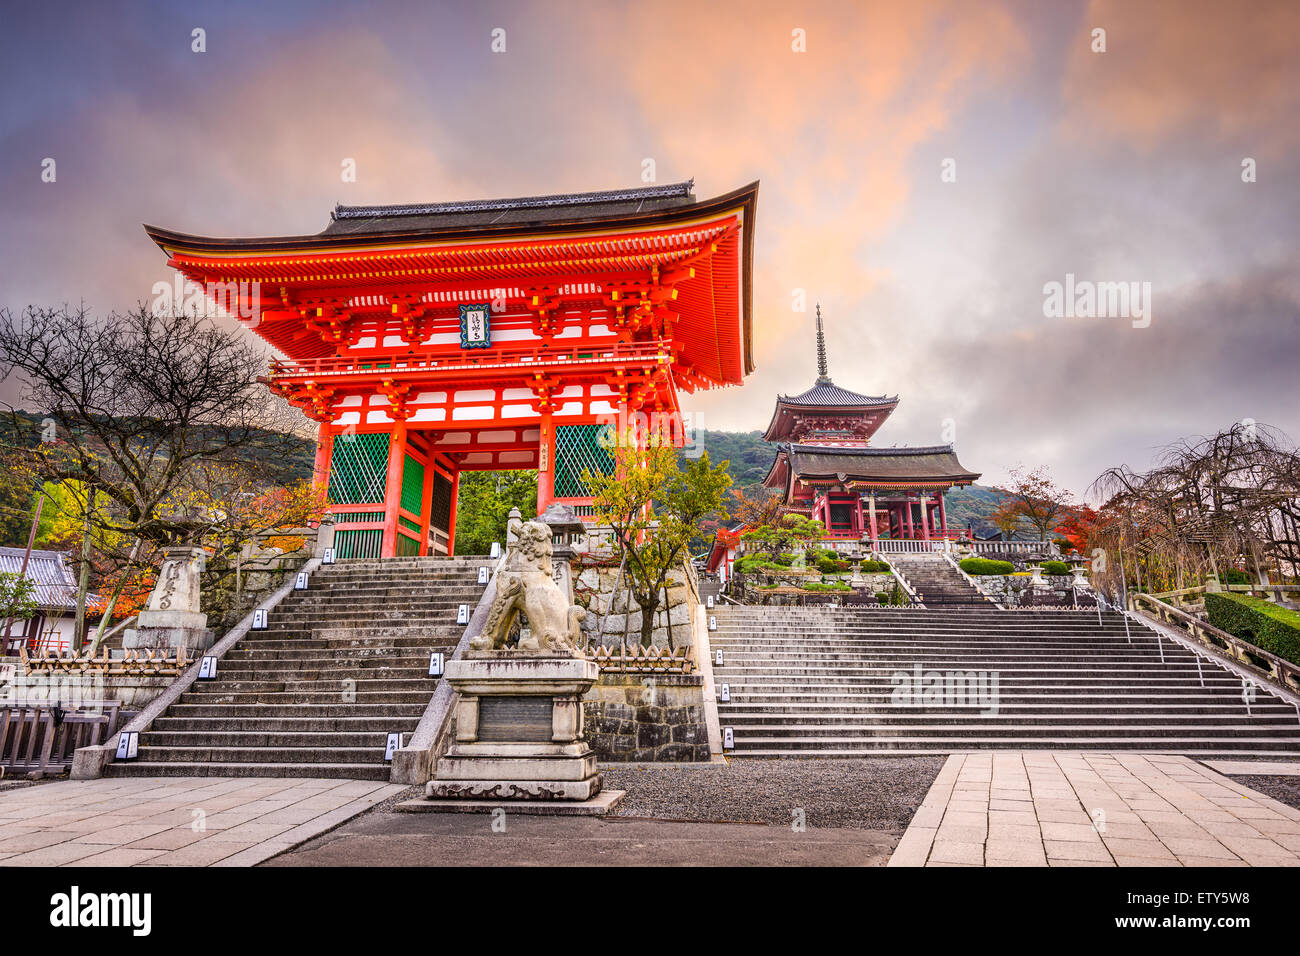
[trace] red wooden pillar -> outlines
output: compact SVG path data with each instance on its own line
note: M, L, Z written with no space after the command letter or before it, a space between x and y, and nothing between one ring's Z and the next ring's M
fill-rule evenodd
M318 435L318 442L315 456L313 480L315 484L328 484L331 464L334 435L331 425L327 421L319 424Z
M938 497L938 508L941 530L945 532L947 531L945 508L944 507L944 499L945 495L941 492Z
M385 517L381 547L381 557L393 557L396 553L396 543L401 492L401 482L406 449L406 421L396 422L390 435L388 466L385 489Z
M868 509L870 534L873 541L879 538L878 532L876 506L874 493L872 493L869 498Z
M551 412L547 409L541 415L538 455L538 485L537 514L542 515L554 497L554 456L555 450L554 429Z
M929 505L928 496L923 495L919 497L921 529L923 539L928 541L930 537L929 531L930 521L928 513L929 509Z
M455 534L459 484L459 469L452 474L451 503L449 517L448 540L447 549L448 557L455 554Z
M429 540L431 525L432 497L432 491L437 474L431 442L427 442L426 446L429 450L426 458L423 483L421 493L420 528L420 545L419 554L423 555L435 553L429 547Z
M906 537L909 539L915 539L915 530L912 516L911 501L910 497L903 502L902 506L905 518Z

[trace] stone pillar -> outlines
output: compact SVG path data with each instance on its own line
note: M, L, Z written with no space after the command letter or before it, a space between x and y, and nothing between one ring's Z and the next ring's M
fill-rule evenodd
M136 627L124 631L123 648L165 650L184 648L190 658L213 643L213 633L206 628L207 615L200 611L200 575L206 555L201 547L186 545L165 548L163 561L157 581L145 608L138 614Z

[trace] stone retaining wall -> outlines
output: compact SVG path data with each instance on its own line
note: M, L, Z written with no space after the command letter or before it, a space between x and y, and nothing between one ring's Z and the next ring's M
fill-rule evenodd
M637 675L604 673L583 700L587 739L601 762L689 762L710 760L710 755L704 697L704 678L701 674L678 675Z
M982 591L1007 608L1019 606L1022 602L1021 597L1030 586L1032 579L1031 575L971 575L972 579ZM1057 598L1068 601L1074 580L1073 575L1043 575L1046 586L1040 586L1044 595L1050 593Z

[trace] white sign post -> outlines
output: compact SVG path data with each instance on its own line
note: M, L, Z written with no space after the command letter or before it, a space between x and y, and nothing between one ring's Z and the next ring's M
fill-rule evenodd
M457 617L457 623L463 625L469 623L469 610L467 604L460 604L458 608Z
M124 732L119 735L118 744L115 756L116 760L130 760L138 758L138 732Z
M309 577L308 572L302 571L297 574L295 582L295 590L304 590L308 589L308 583Z
M722 649L717 649L715 655L715 666L723 666L724 660L724 653Z
M732 727L725 727L723 730L723 747L724 751L729 750L734 750L734 731Z
M321 563L324 565L331 565L335 563L335 550L332 548L326 548L323 553Z
M199 680L207 680L216 678L217 666L217 658L213 656L204 656L201 662L199 672L197 676Z
M254 612L254 616L252 625L252 629L257 631L266 630L268 625L268 611L264 608L257 608Z
M444 672L444 655L440 652L432 652L430 658L428 676L433 677L441 677Z
M729 684L724 683L721 685L720 698L721 702L728 703L730 702L730 695Z
M717 621L716 616L710 615L709 618L709 624L708 629L711 631L717 631Z
M484 584L488 583L489 577L489 570L487 566L481 566L478 570L478 584Z
M395 750L401 746L400 733L388 733L387 738L384 761L388 763L392 761Z

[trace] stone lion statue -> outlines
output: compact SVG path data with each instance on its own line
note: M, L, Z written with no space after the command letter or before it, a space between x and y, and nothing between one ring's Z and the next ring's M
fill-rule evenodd
M517 650L575 651L581 640L579 627L586 613L583 608L570 604L568 596L554 580L552 563L553 553L551 528L543 522L511 520L510 530L518 536L509 548L505 565L498 574L496 595L491 605L482 633L470 642L471 649L480 650L498 649L504 646L516 618L521 611L526 615L531 633L528 638L520 640Z

